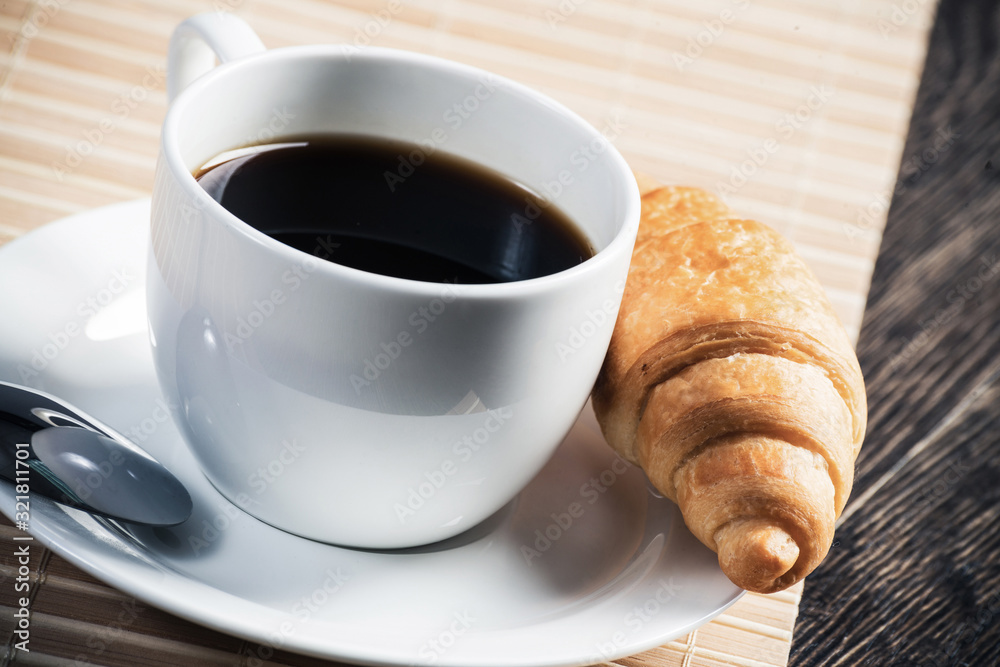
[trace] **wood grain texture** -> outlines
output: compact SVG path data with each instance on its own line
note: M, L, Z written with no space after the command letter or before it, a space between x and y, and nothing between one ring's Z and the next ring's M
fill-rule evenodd
M574 0L405 0L387 23L377 18L396 3L374 0L6 0L0 3L0 244L65 215L148 195L166 98L163 89L166 46L172 28L188 14L225 8L243 14L269 47L328 42L403 48L459 60L507 75L554 96L611 136L633 166L663 181L700 186L725 195L735 211L771 223L796 244L820 278L852 334L857 334L886 210L870 210L874 192L891 187L917 85L931 16L926 6L894 16L895 0L805 0L793 4L780 0ZM34 551L30 575L37 622L30 656L11 654L12 534L0 530L0 664L215 665L333 665L207 630L144 605L91 579L48 550ZM801 586L770 597L748 595L715 621L658 649L618 662L632 666L785 665Z
M1000 6L991 0L944 0L941 4L873 280L858 349L870 396L870 431L858 464L857 482L829 559L807 582L793 643L791 665L908 665L935 666L996 665L1000 660L1000 423L1000 115Z
M0 8L0 241L55 219L99 205L142 196L151 187L159 124L166 105L163 88L164 60L169 32L183 18L198 11L229 9L244 15L269 47L328 42L403 48L463 61L514 78L555 97L607 134L635 166L663 181L703 187L724 196L740 215L765 221L793 240L822 281L852 337L856 339L885 211L872 216L863 235L851 228L856 211L869 205L872 189L891 187L925 46L928 12L923 9L892 18L893 0L846 3L824 0L788 4L780 0L663 0L655 2L612 0L453 0L409 0L398 5L380 0L317 2L313 0L187 0L183 2L111 0L7 0Z

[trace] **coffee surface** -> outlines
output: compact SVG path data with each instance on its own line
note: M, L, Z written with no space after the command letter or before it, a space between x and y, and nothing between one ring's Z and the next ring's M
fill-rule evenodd
M194 176L215 200L246 223L288 245L333 262L369 272L413 280L472 284L509 282L544 276L578 265L595 254L591 244L574 223L553 204L547 203L519 184L475 163L413 144L371 137L322 135L283 140L281 144L260 145L254 152L211 162Z

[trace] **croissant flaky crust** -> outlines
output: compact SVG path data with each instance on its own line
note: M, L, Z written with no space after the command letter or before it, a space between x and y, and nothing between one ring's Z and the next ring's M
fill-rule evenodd
M667 187L644 194L642 222L609 352L593 392L593 405L606 439L624 458L642 467L655 487L679 505L688 528L719 555L720 566L737 585L757 592L773 592L790 586L811 572L829 551L836 519L844 508L852 486L854 464L865 433L867 412L863 378L850 341L819 283L791 245L780 234L758 222L733 218L723 203L709 193L692 188Z

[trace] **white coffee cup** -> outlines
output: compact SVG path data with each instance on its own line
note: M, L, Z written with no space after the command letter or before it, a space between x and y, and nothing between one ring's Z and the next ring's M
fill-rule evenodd
M604 357L617 314L639 218L638 188L623 158L600 133L565 107L526 87L475 68L419 54L373 47L311 46L266 50L251 29L236 16L217 13L196 16L179 25L170 45L168 84L171 103L164 125L154 190L147 291L151 340L159 380L188 443L208 478L231 502L271 525L320 541L367 548L409 547L441 540L471 528L510 502L540 469L570 429L586 401ZM411 167L430 151L443 151L492 168L552 201L580 227L598 252L582 264L548 276L503 284L443 285L377 275L334 264L282 244L237 219L202 190L191 173L217 154L243 145L311 133L370 135L412 142Z

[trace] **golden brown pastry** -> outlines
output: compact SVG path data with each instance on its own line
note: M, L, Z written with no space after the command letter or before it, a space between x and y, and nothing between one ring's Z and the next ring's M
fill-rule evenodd
M797 582L817 566L830 548L835 523L852 489L854 463L865 432L867 411L863 379L851 343L819 283L789 243L775 231L758 222L730 218L723 204L710 194L686 188L663 188L644 194L641 229L609 351L593 393L593 405L606 439L626 459L642 467L656 488L679 505L688 527L703 543L717 552L722 569L738 586L758 592L776 592Z
M682 186L667 186L654 189L644 194L643 219L637 237L637 241L664 234L685 225L708 220L730 217L730 210L718 197L702 189Z

